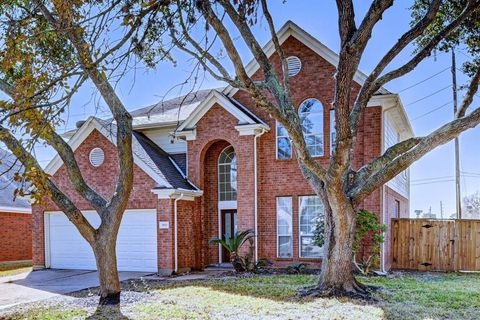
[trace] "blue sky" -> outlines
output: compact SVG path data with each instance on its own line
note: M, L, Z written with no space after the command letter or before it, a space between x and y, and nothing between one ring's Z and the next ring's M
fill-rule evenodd
M425 61L412 73L385 86L391 91L400 93L416 135L425 135L453 117L452 104L451 74L449 69L451 58L449 54L439 53ZM442 200L445 217L455 212L455 202L453 148L453 142L437 149L416 163L411 168L411 211L418 209L426 211L431 207L433 212L438 213ZM180 52L174 50L173 54L177 62L175 66L169 62L163 62L154 70L138 69L135 74L131 73L124 77L118 85L117 91L129 110L155 103L165 98L188 92L192 85L179 86L190 74L195 62ZM333 1L293 0L286 1L272 0L270 5L273 18L278 30L288 19L293 21L333 50L338 51L339 44L336 7ZM409 9L410 1L400 1L384 15L383 19L376 27L371 41L365 52L360 69L368 74L382 56L403 32L407 30L410 20ZM461 169L464 173L461 186L464 195L473 193L480 189L480 170L478 166L480 129L476 128L461 135ZM90 115L109 116L105 104L94 95L91 87L88 83L75 97L69 111L64 115L65 125L59 128L60 132L73 128L76 121L84 119ZM260 18L259 25L255 27L255 33L263 44L268 40L268 31L265 21ZM45 166L54 154L49 150L40 147L36 150L39 161ZM199 80L205 89L222 85L207 75ZM369 1L355 1L358 20L362 17ZM397 66L408 59L413 48L409 48L406 53L393 62L392 66ZM457 51L458 67L467 56L461 51ZM248 62L251 57L246 50L242 48L244 61ZM467 79L459 72L458 83L463 84ZM439 74L419 85L414 84L438 73Z

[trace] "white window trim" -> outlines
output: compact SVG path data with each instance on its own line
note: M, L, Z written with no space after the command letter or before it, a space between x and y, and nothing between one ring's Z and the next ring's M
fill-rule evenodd
M219 210L236 209L237 209L237 201L219 201L218 204Z
M220 193L221 195L220 186L220 166L224 166L227 164L221 164L220 161L220 157L225 150L232 147L236 158L236 152L232 145L228 145L230 146L225 147L220 153L217 160L217 192L218 202L235 202L235 204L237 200L220 200ZM235 189L236 195L238 198L238 193ZM238 169L238 163L237 165L237 171ZM238 176L238 171L237 173L237 178ZM238 179L237 182L238 184Z
M298 196L298 251L299 249L298 254L299 258L304 259L320 259L324 256L323 252L317 257L303 257L302 254L302 249L301 236L302 238L300 225L301 223L301 217L300 219L301 211L301 198L304 197L319 197L316 195L300 195L302 196Z
M276 204L276 250L277 258L280 259L292 259L293 257L293 200L292 196L278 196L275 198ZM282 236L287 236L285 235L280 235L279 233L278 218L278 198L288 198L290 199L291 221L290 220L291 226L291 235L290 233L291 241L291 257L287 258L288 257L280 257L279 252L279 237Z
M311 97L302 101L299 106L297 112L300 117L300 109L301 107L306 101L311 100L315 100L319 102L322 107L322 130L321 134L322 138L322 145L323 145L322 149L322 153L318 155L311 155L311 157L315 158L324 157L325 155L325 124L324 122L325 108L323 104L319 99L312 97ZM301 122L302 132L305 140L305 135L303 132L303 126Z
M330 129L329 139L330 155L333 155L333 146L334 142L332 138L332 134L335 133L336 135L336 131L335 127L336 123L335 111L336 110L332 109L330 111Z
M285 137L289 139L290 147L291 148L290 153L290 157L281 159L278 157L279 153L278 152L278 140L279 138L283 138L285 136L278 136L278 126L281 125L278 121L276 121L275 132L275 156L276 160L281 160L279 161L286 160L291 160L292 158L292 144L288 135L286 136Z

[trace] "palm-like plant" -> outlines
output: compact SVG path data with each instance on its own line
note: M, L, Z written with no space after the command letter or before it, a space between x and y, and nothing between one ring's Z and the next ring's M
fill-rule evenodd
M246 267L243 262L242 258L238 254L239 250L245 242L253 238L255 234L253 230L249 229L244 231L238 231L231 237L225 237L225 239L219 238L213 238L209 240L209 244L220 244L229 252L230 256L230 260L236 271L245 271Z

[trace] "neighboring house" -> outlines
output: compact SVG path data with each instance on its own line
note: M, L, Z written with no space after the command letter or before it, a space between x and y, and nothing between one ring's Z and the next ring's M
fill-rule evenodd
M228 87L223 89L199 91L132 112L134 128L135 181L130 200L119 232L117 249L119 269L168 273L181 269L201 269L206 266L229 261L227 255L220 246L207 244L211 237L233 234L236 230L255 229L257 236L254 249L256 257L269 259L279 266L302 260L316 265L321 261L322 249L312 245L316 217L323 214L322 204L300 172L285 130L266 112L259 109L245 92ZM327 164L334 146L335 125L334 114L330 107L334 91L334 74L338 56L292 22L288 22L278 34L289 63L293 100L303 119L308 147L321 164ZM36 267L95 269L95 262L91 249L64 215L50 202L33 207L34 263ZM373 98L360 124L354 159L354 170L378 156L392 144L412 136L412 130L398 95L381 89ZM73 149L86 180L94 189L105 195L111 195L119 172L115 146L115 127L110 122L91 117L72 133L69 142ZM381 221L389 225L390 217L407 217L409 209L409 175L405 172L369 196L360 207L376 212ZM61 160L56 156L46 169L60 188L77 202L78 206L96 227L100 218L76 193L71 185ZM382 254L382 264L386 270L390 265L390 236L387 232L387 242ZM274 53L273 44L269 42L264 49L278 69L280 60ZM251 62L245 67L254 78L259 78L257 63ZM357 72L354 80L360 84L365 80L365 74ZM355 83L354 92L358 92L360 86Z
M31 205L27 198L18 196L14 197L15 190L22 188L22 183L14 181L14 177L15 173L22 173L23 168L13 155L4 150L0 149L0 263L9 262L23 261L32 259L32 232Z

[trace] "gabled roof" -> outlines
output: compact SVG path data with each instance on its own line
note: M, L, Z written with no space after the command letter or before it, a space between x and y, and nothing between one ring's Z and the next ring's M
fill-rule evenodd
M28 189L28 185L22 187L22 183L14 180L14 177L17 172L21 174L25 171L23 165L18 161L14 155L0 148L0 212L18 212L31 213L31 203L27 198L18 196L14 198L15 189L19 189L21 188Z
M176 163L168 154L143 134L134 131L132 139L132 149L135 163L153 179L157 184L156 189L174 189L178 188L188 190L199 190L186 179ZM77 149L93 130L97 130L114 144L116 144L116 137L117 127L111 121L103 120L94 117L90 117L75 133L68 143L74 151ZM60 167L63 163L58 153L47 166L45 172L52 176Z
M183 121L189 117L189 116L210 93L213 89L205 89L188 93L188 94L160 102L156 104L138 109L130 112L133 118L133 127L136 129L142 129L154 126L176 124ZM222 91L225 88L221 88Z
M277 33L277 35L280 45L284 43L291 35L309 48L337 68L339 61L339 55L297 25L293 22L289 20L283 25ZM259 64L254 58L246 65L245 69L248 75L251 76L259 69ZM263 47L263 50L268 57L272 56L276 50L272 39ZM354 76L354 80L361 85L364 83L367 77L363 72L357 70ZM229 86L222 91L229 96L233 96L239 89ZM386 89L380 88L379 93L384 94L390 93Z
M212 90L207 96L196 108L190 115L179 127L177 131L180 132L184 130L190 130L194 129L199 120L200 120L216 103L238 119L240 126L245 125L255 125L264 126L268 130L269 128L267 124L257 116L250 111L250 110L234 99L216 90Z

